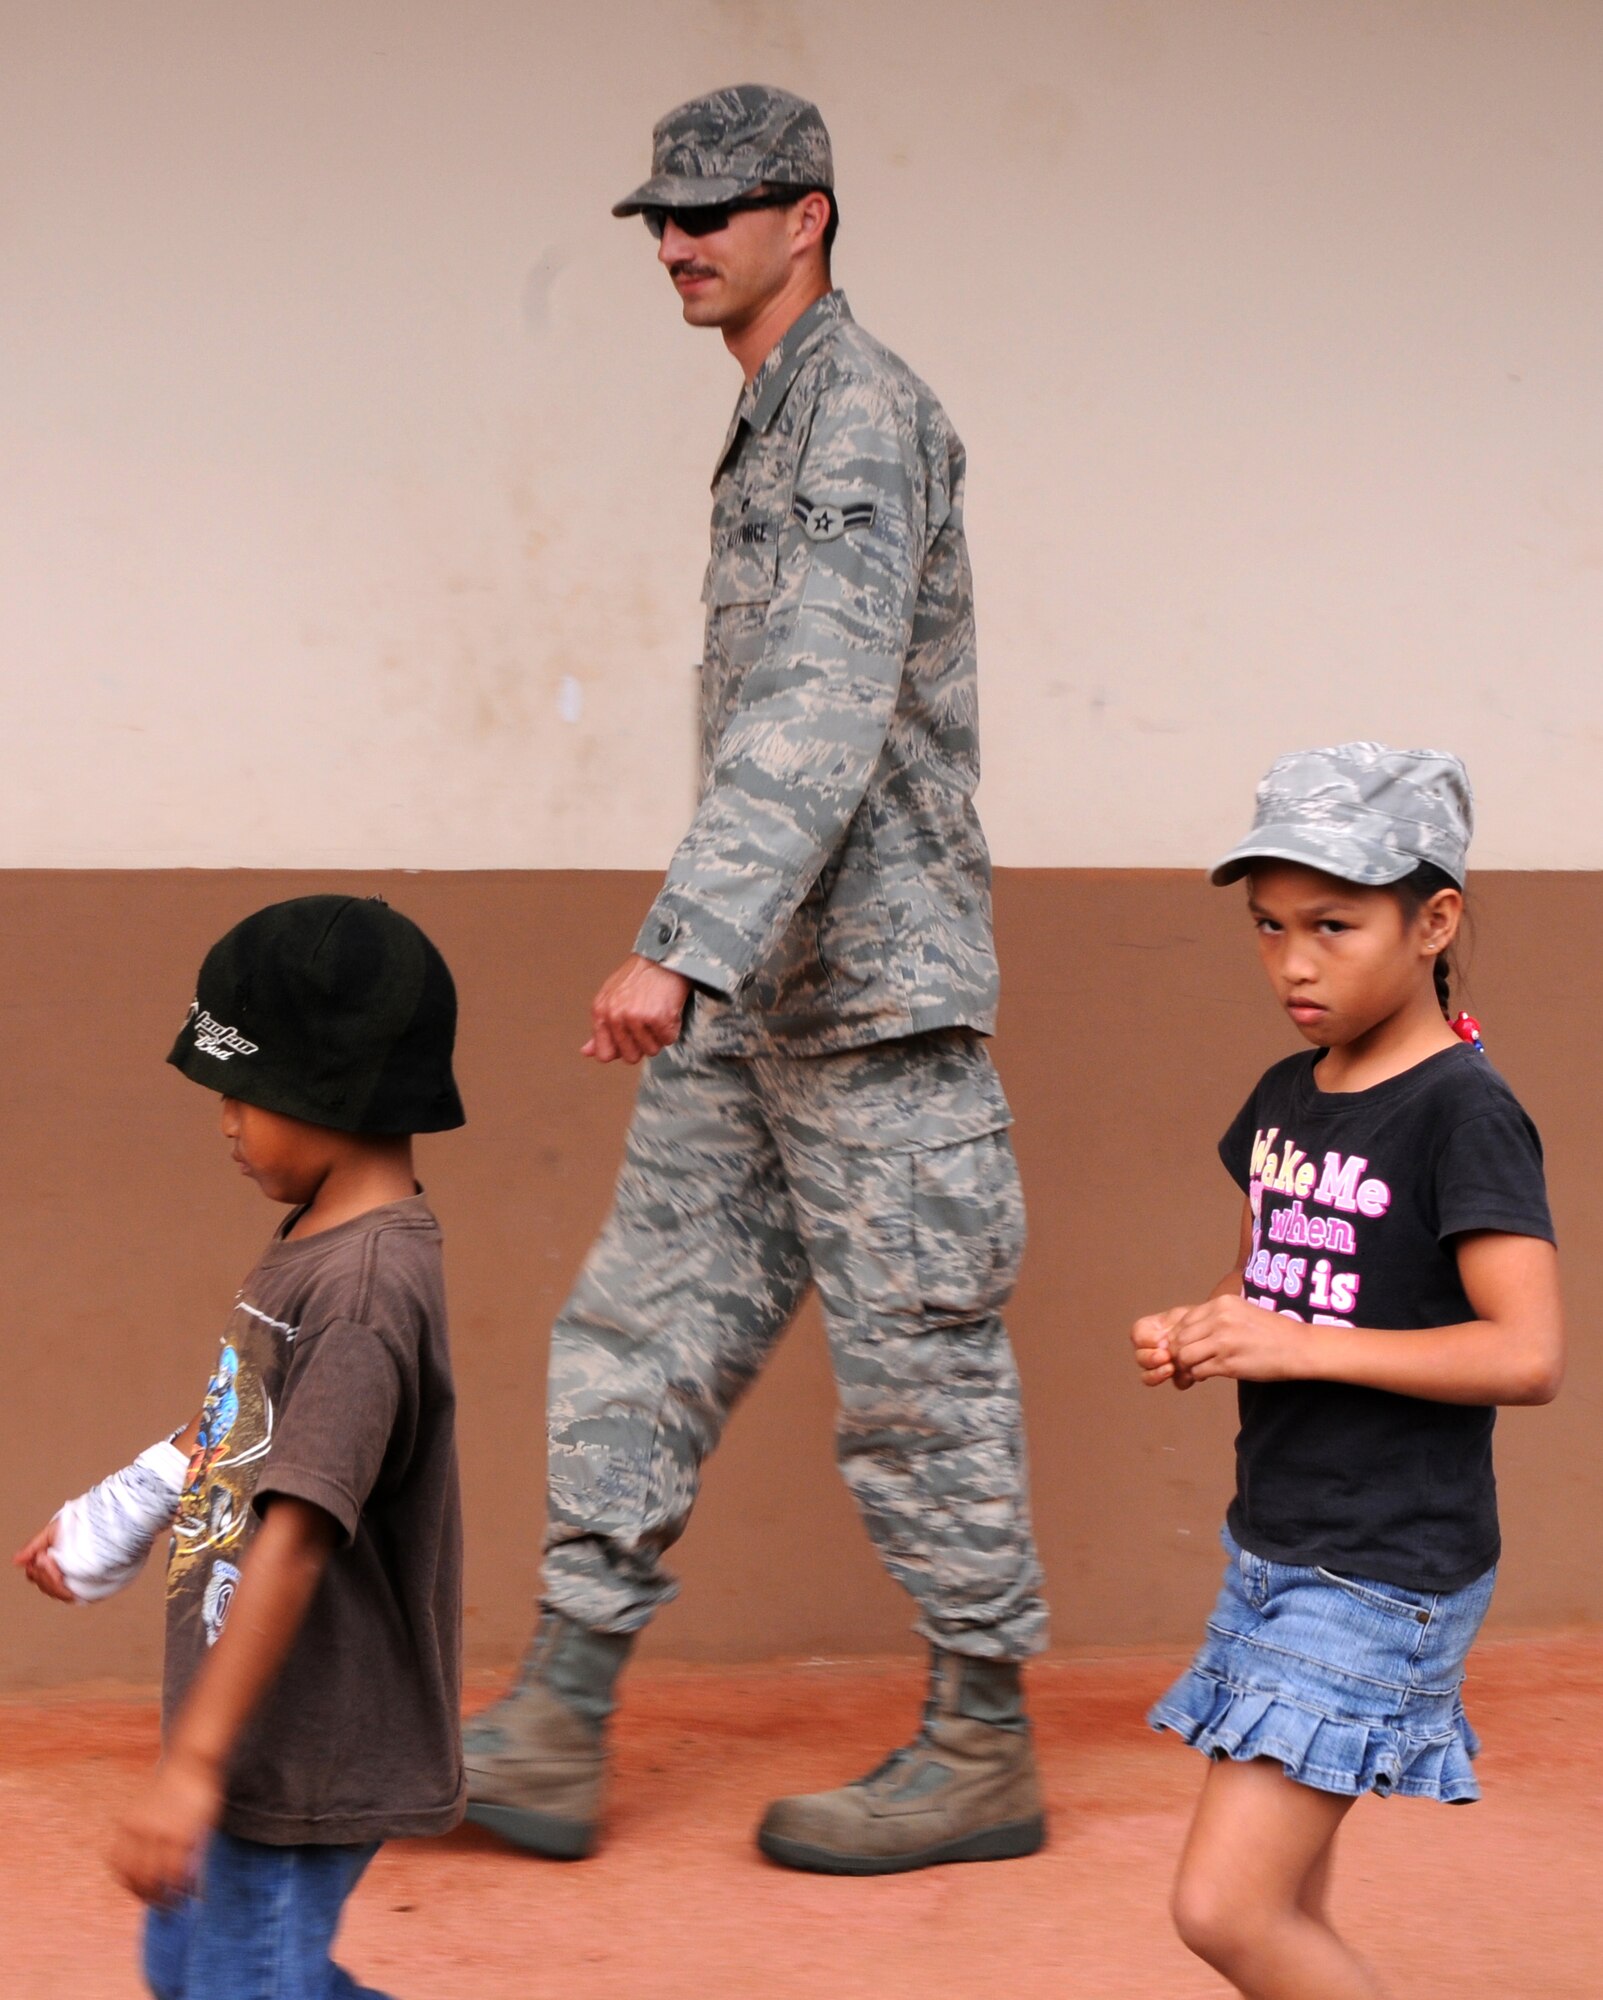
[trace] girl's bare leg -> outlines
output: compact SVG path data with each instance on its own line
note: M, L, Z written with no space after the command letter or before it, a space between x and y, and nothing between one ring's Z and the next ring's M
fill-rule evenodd
M1328 1901L1334 1858L1335 1844L1333 1835L1308 1873L1298 1897L1298 1907L1312 1919L1329 1924Z
M1335 1838L1333 1835L1305 1880L1298 1898L1298 1905L1305 1915L1331 1929L1328 1904L1335 1857ZM1375 1990L1381 1991L1380 1981L1366 1959L1360 1961ZM1356 1953L1349 1944L1346 1949L1357 1959Z
M1294 1783L1275 1762L1259 1760L1247 1763L1215 1762L1209 1770L1177 1874L1173 1906L1177 1930L1188 1947L1233 1983L1245 2000L1384 2000L1384 1988L1329 1926L1324 1906L1332 1841L1353 1801Z

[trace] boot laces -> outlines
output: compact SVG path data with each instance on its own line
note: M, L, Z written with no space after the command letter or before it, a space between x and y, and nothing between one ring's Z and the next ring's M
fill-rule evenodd
M933 1727L938 1713L939 1697L938 1672L932 1667L919 1729L912 1741L894 1750L878 1765L856 1783L865 1788L884 1784L934 1746Z
M865 1788L872 1787L892 1778L907 1765L913 1762L930 1744L930 1739L922 1728L913 1740L891 1752L879 1765L855 1782Z

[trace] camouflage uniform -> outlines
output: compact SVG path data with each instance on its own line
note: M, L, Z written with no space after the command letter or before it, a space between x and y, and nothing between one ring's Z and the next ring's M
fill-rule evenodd
M983 1043L997 1009L988 856L971 798L978 776L974 626L963 520L963 449L927 387L857 325L838 291L803 313L742 393L716 470L702 674L700 803L635 946L695 985L681 1041L652 1061L641 1087L613 1211L555 1328L550 1379L550 1523L544 1594L549 1606L592 1631L633 1632L674 1592L660 1559L687 1522L703 1461L813 1282L821 1293L840 1396L838 1439L843 1471L883 1560L919 1603L922 1631L942 1648L985 1658L1020 1659L1044 1644L1045 1616L1028 1513L1017 1373L1000 1318L1022 1253L1023 1216L1006 1103ZM657 175L618 209L645 207L692 171L709 202L775 179L797 185L795 132L783 174L762 154L773 124L751 135L747 87L698 102L689 134L658 126ZM725 152L708 133L708 104L728 110ZM804 169L830 185L827 140ZM801 101L764 93L783 121Z
M1017 1375L1000 1317L1022 1250L1023 1215L1002 1098L982 1045L960 1032L933 1035L916 1044L877 1044L814 1062L769 1055L734 1060L704 1053L695 1032L654 1060L641 1088L613 1213L556 1328L551 1364L550 1531L545 1597L561 1612L592 1629L634 1630L674 1591L659 1559L686 1525L703 1461L736 1401L769 1357L811 1281L819 1286L839 1390L838 1447L844 1475L886 1565L919 1603L923 1632L945 1649L1016 1658L1040 1645L1044 1623L1026 1507Z
M973 593L963 532L964 451L928 389L854 322L841 292L818 300L775 348L741 398L715 476L701 696L701 799L635 947L732 1002L704 1010L708 1049L735 1056L775 1045L807 1057L957 1024L988 1033L996 1025L997 971L991 933L990 866L972 797L979 775Z

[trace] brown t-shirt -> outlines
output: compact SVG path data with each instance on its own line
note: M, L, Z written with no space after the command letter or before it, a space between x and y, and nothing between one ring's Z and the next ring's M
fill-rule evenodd
M325 1509L343 1533L283 1668L245 1730L228 1767L222 1827L234 1836L270 1844L340 1844L442 1832L458 1822L465 1802L460 1737L461 1526L439 1225L420 1194L304 1239L275 1238L243 1286L224 1334L174 1530L168 1573L164 1721L169 1726L207 1649L220 1632L264 1498L292 1494Z

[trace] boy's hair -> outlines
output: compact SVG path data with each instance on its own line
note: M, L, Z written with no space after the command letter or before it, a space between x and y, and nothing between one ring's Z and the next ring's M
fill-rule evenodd
M465 1122L452 1068L456 1015L455 985L440 953L416 925L379 899L316 894L268 906L243 920L211 948L203 963L187 1019L166 1059L192 1080L244 1103L336 1130L375 1136L445 1130Z

